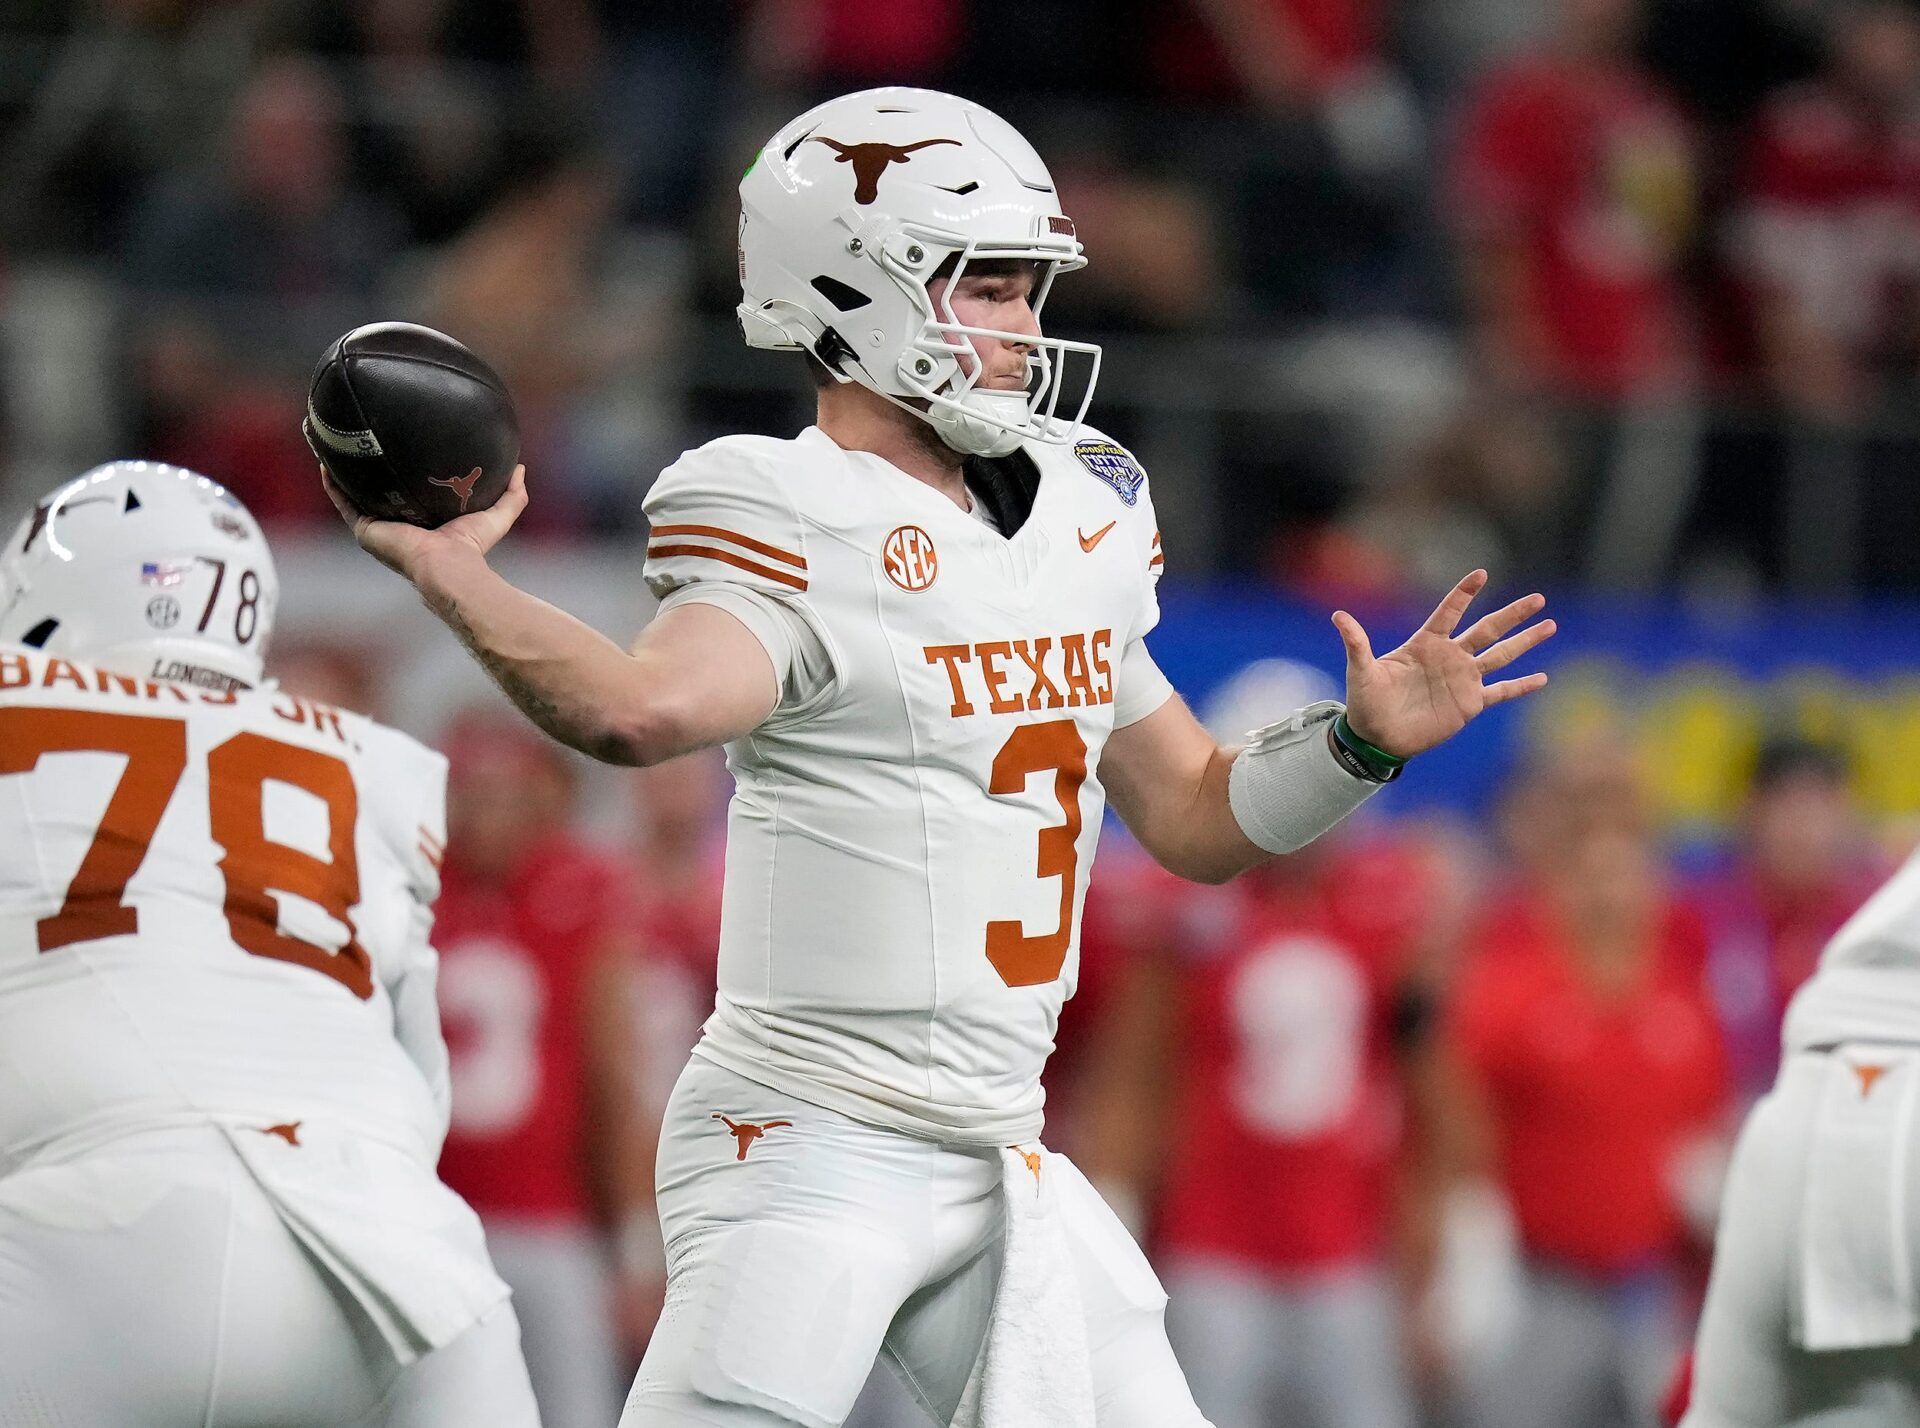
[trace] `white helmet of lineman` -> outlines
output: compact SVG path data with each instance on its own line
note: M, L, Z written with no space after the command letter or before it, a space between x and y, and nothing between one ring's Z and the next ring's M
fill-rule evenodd
M99 664L121 673L221 689L259 685L279 592L274 563L259 526L238 499L207 477L167 464L118 460L96 468L54 490L19 524L0 558L0 643L29 646Z
M743 300L737 311L748 346L812 352L838 380L857 382L929 422L951 448L975 455L1004 456L1025 440L1069 443L1080 426L1098 376L1098 345L967 326L957 320L944 292L937 303L927 288L936 273L950 277L949 292L974 260L1029 260L1039 266L1031 304L1037 318L1054 276L1086 265L1073 222L1062 213L1052 179L1036 152L1007 122L978 104L936 91L892 86L831 99L790 122L765 145L742 178L739 258ZM1027 391L975 390L980 364L960 360L974 335L1029 345ZM1083 388L1070 417L1059 413L1068 357L1084 358Z

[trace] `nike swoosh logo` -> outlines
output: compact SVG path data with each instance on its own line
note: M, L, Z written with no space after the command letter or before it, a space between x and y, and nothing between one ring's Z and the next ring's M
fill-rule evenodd
M1090 536L1082 532L1076 531L1083 552L1091 553L1095 548L1116 525L1118 521L1111 521Z

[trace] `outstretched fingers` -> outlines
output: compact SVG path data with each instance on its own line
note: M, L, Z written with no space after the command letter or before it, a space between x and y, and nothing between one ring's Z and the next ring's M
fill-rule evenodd
M1544 672L1536 672L1519 678L1502 681L1483 687L1484 705L1490 706L1516 699L1535 692L1548 684L1548 675Z
M1343 642L1350 667L1363 668L1374 662L1374 656L1368 635L1356 619L1345 610L1336 610L1332 616L1332 621Z
M1545 595L1536 592L1523 597L1483 617L1456 639L1469 653L1476 653L1495 643L1544 609L1546 604Z
M1477 670L1483 675L1505 668L1520 656L1537 647L1557 631L1555 620L1547 619L1531 626L1493 645L1478 655L1476 661Z
M1488 582L1488 573L1483 569L1477 569L1464 576L1439 604L1423 627L1424 631L1447 637L1451 636L1473 600Z

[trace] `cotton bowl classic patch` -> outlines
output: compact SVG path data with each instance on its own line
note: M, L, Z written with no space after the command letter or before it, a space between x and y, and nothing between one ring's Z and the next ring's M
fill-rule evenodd
M1139 491L1145 480L1144 473L1130 453L1111 441L1090 439L1077 442L1073 448L1074 454L1094 476L1111 487L1127 507L1137 505Z

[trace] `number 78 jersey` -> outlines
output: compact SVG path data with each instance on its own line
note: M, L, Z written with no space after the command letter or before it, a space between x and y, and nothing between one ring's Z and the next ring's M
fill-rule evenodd
M445 1129L445 1056L433 1003L434 954L428 941L443 823L445 760L409 739L361 717L270 690L211 691L120 675L32 650L0 647L0 1176L41 1154L80 1153L122 1134L184 1124L264 1127L325 1122L401 1150L431 1172Z
M821 677L795 682L763 726L728 747L733 776L717 1002L697 1053L793 1096L934 1139L1001 1146L1037 1137L1042 1123L1041 1071L1077 976L1079 917L1104 806L1098 759L1111 730L1153 712L1171 691L1140 643L1158 617L1159 538L1143 474L1125 450L1091 433L1070 450L1035 444L982 474L1006 535L875 455L843 450L815 427L793 440L729 437L688 454L649 493L648 584L666 605L709 599L760 632L780 672L807 661L782 646L782 627L831 666Z

